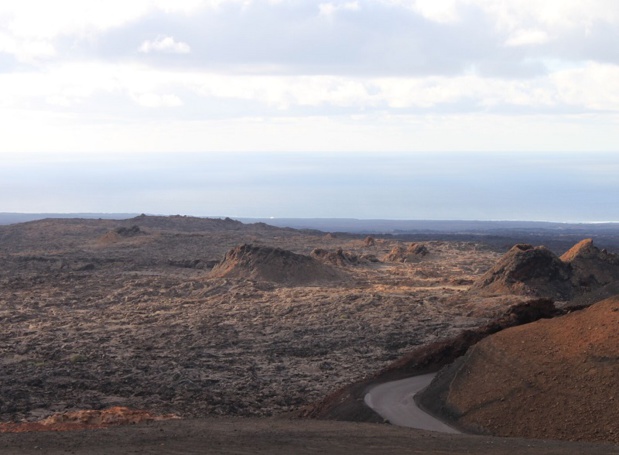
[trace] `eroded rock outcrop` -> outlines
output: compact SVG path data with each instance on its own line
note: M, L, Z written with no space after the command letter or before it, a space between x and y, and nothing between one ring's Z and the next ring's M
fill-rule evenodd
M331 251L319 248L315 248L311 253L311 257L316 259L322 262L338 266L348 266L356 264L359 262L359 257L353 254L348 252L344 252L343 249L339 248L335 251Z
M603 286L615 281L619 280L619 256L609 253L605 250L601 250L594 245L592 239L585 239L577 244L561 256L561 260L571 268L571 279L574 286L587 289Z
M476 292L484 295L497 294L508 294L527 295L564 300L570 299L574 294L569 267L557 256L545 247L541 246L536 247L526 244L518 244L513 247L487 272L476 281L471 288L471 292Z
M485 296L511 294L543 297L566 301L600 288L615 283L619 280L619 257L594 246L591 239L586 239L577 244L560 257L545 247L520 244L514 246L487 272L472 285L470 292Z
M411 243L408 247L398 246L394 247L384 259L387 262L417 262L429 254L429 250L424 244L418 243Z
M367 236L364 240L364 246L369 247L371 247L376 245L376 241L374 237L370 236Z
M221 262L212 269L211 276L219 277L242 278L273 282L284 285L303 285L315 283L331 282L340 280L342 276L337 270L310 257L278 248L245 244L229 250Z

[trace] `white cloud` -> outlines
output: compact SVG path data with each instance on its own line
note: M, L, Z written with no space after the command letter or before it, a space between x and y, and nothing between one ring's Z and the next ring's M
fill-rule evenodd
M462 18L462 12L471 7L477 8L489 16L489 22L496 23L500 28L515 30L535 24L547 27L565 28L570 27L582 27L597 21L616 23L619 19L619 6L615 0L547 0L542 1L536 0L379 0L384 3L412 9L430 20L442 23L456 22Z
M400 3L409 3L411 8L426 18L441 23L451 23L457 21L459 17L457 12L458 0L412 0L414 1L402 2Z
M619 66L590 63L582 67L557 69L548 76L521 80L483 77L475 74L457 76L403 77L355 77L324 75L309 76L279 75L239 75L199 71L157 70L144 65L126 64L109 65L92 62L88 64L78 63L57 66L44 72L0 73L0 98L2 105L16 109L35 107L48 110L51 105L113 115L132 116L130 109L124 114L123 99L144 107L182 107L188 99L193 107L184 117L190 119L206 114L218 116L217 106L226 106L227 116L244 116L247 109L267 115L294 116L307 109L327 115L343 110L350 115L389 112L399 114L415 112L419 115L442 112L445 108L466 114L489 110L508 117L515 107L522 112L552 111L558 114L577 111L582 113L603 111L619 113Z
M526 30L518 30L512 33L506 41L505 44L507 46L523 46L536 45L545 43L549 40L549 36L545 31L539 30L533 30L530 29Z
M173 37L168 36L164 37L158 37L157 39L150 41L144 41L138 50L143 53L160 52L165 53L188 54L192 51L190 47L187 43L176 41Z
M275 147L271 141L292 142L296 132L309 137L324 127L341 147L362 146L361 138L345 146L336 128L355 133L372 124L373 138L388 135L401 141L404 150L416 137L398 129L421 124L427 141L440 135L432 126L450 127L437 117L446 115L467 125L471 131L483 131L481 114L487 114L494 125L506 125L519 116L554 115L558 123L570 115L593 116L597 122L605 118L606 148L619 147L617 135L610 134L619 110L619 59L612 45L619 36L619 3L615 0L375 0L364 1L326 0L312 4L295 0L110 0L105 3L87 0L59 0L52 2L26 0L0 3L0 53L12 56L0 58L0 108L16 132L39 128L62 145L64 136L49 132L52 124L69 130L70 120L97 131L102 120L111 136L116 129L129 141L134 137L127 124L144 129L163 118L177 125L166 130L190 131L197 123L240 125L260 145ZM257 138L261 130L273 134L268 140ZM551 125L544 116L549 131L564 131ZM187 135L201 141L200 130ZM226 148L224 134L216 146ZM590 133L596 129L588 124L583 130ZM306 143L317 145L318 138Z
M613 65L605 65L594 63L590 63L582 68L559 71L551 75L550 79L556 88L558 98L567 105L576 106L592 111L604 111L619 112L619 66Z
M109 29L129 23L154 11L162 11L166 13L189 13L205 7L211 7L224 2L226 0L133 0L129 1L123 0L56 0L52 1L30 0L0 2L0 17L5 28L18 37L52 38L64 34L80 34Z
M176 96L168 94L162 95L154 93L138 93L131 96L134 101L141 106L149 108L174 107L178 107L183 105L182 100Z
M353 1L340 4L336 4L332 2L324 3L319 3L319 15L327 17L331 17L339 11L358 11L360 8L358 1Z
M44 60L49 59L57 55L57 52L53 44L47 41L34 39L20 40L6 34L0 34L0 53L5 53L14 56L16 60L26 63L35 62L42 59Z

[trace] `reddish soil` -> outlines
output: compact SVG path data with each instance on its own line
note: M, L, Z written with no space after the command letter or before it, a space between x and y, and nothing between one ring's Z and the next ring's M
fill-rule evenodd
M139 423L179 419L179 417L173 414L165 415L154 415L146 411L134 410L123 407L113 407L105 410L87 410L62 413L55 414L45 419L34 422L6 423L0 423L0 433L13 433L59 431L73 431L89 429L97 429L106 428L111 426L130 425L134 425Z
M562 439L578 441L603 441L619 443L619 382L619 296L596 304L587 309L550 320L543 320L506 330L486 338L470 349L466 355L441 373L425 394L432 398L426 402L440 413L449 417L462 429L504 436Z

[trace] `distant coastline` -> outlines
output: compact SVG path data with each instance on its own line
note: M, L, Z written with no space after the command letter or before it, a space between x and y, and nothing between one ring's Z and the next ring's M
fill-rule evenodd
M330 232L367 233L387 234L428 233L435 232L452 233L499 232L507 230L525 231L534 230L603 232L610 230L619 231L619 222L614 221L560 222L516 220L401 220L379 219L331 218L255 218L230 216L230 218L246 223L263 223L279 227L285 227L297 229L312 229ZM51 218L115 219L122 220L137 217L140 213L97 213L93 212L79 213L30 213L0 212L0 225L13 224ZM224 218L227 216L196 216L200 218Z
M128 219L139 215L140 214L117 213L24 213L4 212L0 212L0 225L4 225L20 223L39 220L49 218L59 218L68 219L72 218L95 219Z

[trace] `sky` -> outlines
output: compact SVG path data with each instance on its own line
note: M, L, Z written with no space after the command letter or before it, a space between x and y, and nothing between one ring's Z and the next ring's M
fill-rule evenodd
M123 212L261 217L343 217L407 219L516 219L566 221L619 221L619 178L619 109L619 3L615 0L407 0L308 1L294 0L54 0L5 0L0 5L0 212Z

